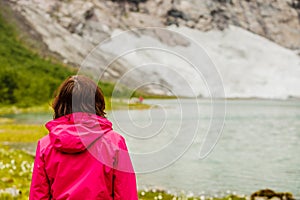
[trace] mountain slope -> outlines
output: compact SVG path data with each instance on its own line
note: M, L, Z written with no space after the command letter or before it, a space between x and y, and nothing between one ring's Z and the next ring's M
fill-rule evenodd
M227 97L250 97L273 98L286 98L292 96L299 97L299 91L293 86L299 84L299 56L294 52L279 46L253 34L256 33L291 49L300 49L300 34L299 13L300 3L296 0L272 1L257 0L253 1L221 0L206 0L202 1L190 0L177 0L137 1L133 4L128 1L92 0L84 1L80 0L62 1L9 0L11 7L24 18L41 37L43 42L48 46L49 50L58 54L63 58L64 62L79 66L92 49L105 39L111 39L111 35L117 30L126 30L131 27L166 27L174 25L179 26L178 30L188 35L203 45L216 63L217 67L221 72ZM117 52L97 48L89 59L84 61L84 65L90 68L96 67L103 72L100 80L117 81L132 69L132 65L141 62L141 58L119 59L108 67L109 62L118 56ZM181 82L172 80L166 72L156 67L145 70L135 70L132 76L128 76L124 84L130 86L134 86L144 80L155 81L156 83L148 86L145 90L159 94L169 94L168 90L172 90L181 95L187 95L192 92L183 88ZM170 47L189 48L187 41L181 37L171 37L167 34L163 34L153 31L150 35L154 41ZM179 68L188 78L195 80L192 84L198 94L208 96L203 82L190 77L194 74L186 68ZM165 85L166 90L156 85ZM241 30L238 26L253 33ZM144 59L150 56L145 54ZM175 66L177 63L169 63Z

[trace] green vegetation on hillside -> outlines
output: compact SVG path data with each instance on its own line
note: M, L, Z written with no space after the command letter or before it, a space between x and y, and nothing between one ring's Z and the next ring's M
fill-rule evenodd
M28 107L44 105L48 103L53 98L53 94L62 81L72 74L76 74L76 70L58 63L55 63L48 59L44 59L39 55L28 48L22 42L18 40L18 34L14 26L6 22L0 11L0 93L0 103L1 107L5 107L15 105L18 107ZM144 97L155 97L157 96L149 95L135 91L134 92L125 86L118 86L118 89L115 88L115 84L107 82L100 82L99 85L107 99L105 100L110 100L111 95L115 98L130 97L137 97L141 95ZM110 104L106 107L110 110ZM108 105L110 102L106 101Z
M1 11L0 18L0 91L0 96L1 94L0 103L2 105L16 104L19 106L28 106L35 105L47 102L53 96L53 92L65 78L73 73L71 69L44 59L29 49L17 39L17 31L12 25L6 22Z
M13 25L5 20L3 16L3 10L0 8L0 44L1 42L0 51L0 104L3 108L4 105L16 105L19 107L28 107L42 105L49 102L50 99L53 98L53 94L56 89L65 78L72 74L76 74L76 70L58 63L55 63L48 59L44 59L39 55L31 50L18 39L18 32ZM99 85L103 91L104 95L107 97L111 97L114 90L114 93L113 97L123 97L128 95L133 96L138 96L142 93L134 92L125 87L121 87L121 90L115 91L115 85L112 83L105 83L101 82Z

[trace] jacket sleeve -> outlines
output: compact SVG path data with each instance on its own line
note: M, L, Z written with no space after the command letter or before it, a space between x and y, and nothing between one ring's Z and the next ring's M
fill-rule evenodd
M120 149L117 154L117 165L114 169L114 175L113 173L114 179L114 200L138 200L137 188L136 183L136 178L132 164L130 158L126 144L124 138L121 138L121 139L118 145Z
M43 158L41 154L40 147L40 142L39 140L36 151L36 155L34 163L32 178L30 190L29 200L46 200L50 199L50 187L48 178L46 174L44 162Z

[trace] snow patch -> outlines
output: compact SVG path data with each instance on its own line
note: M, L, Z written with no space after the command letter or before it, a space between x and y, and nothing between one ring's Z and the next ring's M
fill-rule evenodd
M223 31L215 30L203 32L185 27L177 27L171 26L168 29L182 34L198 43L204 50L204 51L194 46L169 46L153 36L128 34L122 41L118 41L119 30L114 31L112 40L101 46L101 50L121 56L117 59L123 59L132 66L126 66L131 70L120 78L123 78L127 76L136 81L136 85L153 84L147 88L155 93L155 92L183 96L200 96L208 97L216 88L220 87L217 82L217 74L213 71L209 72L209 68L201 68L201 66L193 66L189 61L184 59L185 55L177 55L173 53L179 49L183 52L187 53L194 58L203 59L203 65L209 65L209 67L216 67L222 78L225 91L225 97L230 98L274 98L285 99L291 97L300 97L300 58L296 52L285 48L267 39L238 27L232 26ZM207 62L207 55L202 52L206 52L215 65L214 66ZM150 45L162 47L160 49L142 48ZM134 50L121 55L125 47ZM160 85L160 90L153 85ZM210 83L210 88L207 87L207 83ZM165 51L165 49L171 49L171 51Z

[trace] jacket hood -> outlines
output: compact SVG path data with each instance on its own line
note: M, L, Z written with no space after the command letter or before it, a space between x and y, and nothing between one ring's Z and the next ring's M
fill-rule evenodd
M65 153L76 153L83 152L97 140L101 138L104 134L112 130L112 123L108 119L89 113L78 112L67 115L61 117L53 120L46 123L46 127L49 131L50 140L55 149Z

